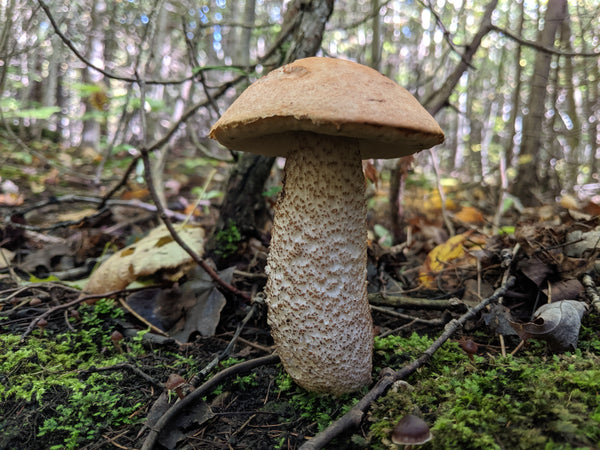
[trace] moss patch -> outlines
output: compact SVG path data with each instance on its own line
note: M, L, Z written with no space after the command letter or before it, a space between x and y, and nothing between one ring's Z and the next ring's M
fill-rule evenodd
M593 329L583 327L579 350L559 355L549 354L543 344L534 343L514 356L500 357L487 352L471 361L456 342L447 343L435 355L430 365L420 370L407 380L412 387L393 389L377 401L370 413L370 448L389 448L389 434L394 425L406 414L418 412L431 426L435 438L422 448L499 449L507 448L548 449L597 448L600 442L600 341ZM407 356L411 359L429 345L429 340L415 334L407 338L391 337L377 340L376 348L387 360ZM597 318L588 318L587 322L598 322Z

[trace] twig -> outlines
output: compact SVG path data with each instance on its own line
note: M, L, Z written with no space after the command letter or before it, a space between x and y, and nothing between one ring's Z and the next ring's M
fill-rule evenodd
M227 357L231 351L231 350L237 341L243 328L256 311L257 305L255 302L251 308L237 328L233 336L225 349L221 352L208 364L188 381L194 387L198 386L203 379L216 367L218 363Z
M520 243L516 243L511 252L505 251L503 255L503 259L502 264L505 269L504 276L503 274L502 284L505 284L508 279L510 273L511 265L514 259L520 248ZM498 334L501 347L501 353L503 357L507 356L505 343L503 334ZM498 300L498 304L502 304L503 300L503 295Z
M200 398L230 377L236 375L250 371L255 368L260 366L274 364L280 360L278 355L269 355L243 362L230 367L222 371L189 394L183 399L179 401L164 414L150 429L150 431L143 444L140 450L150 450L154 447L160 433L179 413L187 408L191 404L202 400Z
M410 375L420 368L429 363L434 353L457 331L469 320L473 318L489 305L504 295L515 283L515 277L511 276L494 294L486 299L463 315L459 319L453 320L446 326L444 331L439 337L417 360L397 371L387 368L383 369L380 374L380 378L372 389L349 411L324 430L311 439L305 442L299 449L303 450L314 450L322 448L335 438L350 429L359 426L372 402L384 394L393 383Z
M132 83L137 83L138 79L134 77L121 76L101 68L90 61L87 57L82 54L68 37L61 31L59 26L50 9L43 0L37 0L47 16L54 31L68 48L72 51L74 55L88 67L111 79ZM175 85L182 84L188 81L193 80L198 76L200 72L211 70L221 70L229 66L213 67L210 66L197 69L194 73L183 78L175 80L146 80L144 84L151 85ZM232 69L240 69L237 67L231 66Z
M166 214L152 180L152 170L148 150L142 148L142 159L144 163L144 175L148 189L157 208L159 216L173 238L180 246L184 250L191 256L195 263L199 265L217 284L226 290L242 298L247 302L250 302L250 297L230 284L221 279L214 269L207 264L186 242L181 239L167 214Z
M570 52L559 50L545 46L537 42L524 39L504 28L491 24L490 26L491 30L495 31L517 42L518 44L532 48L539 51L554 55L566 57L590 57L597 58L600 56L600 52Z
M400 313L384 308L371 305L371 310L384 314L386 314L393 317L411 321L411 323L416 323L430 325L435 326L444 325L447 321L442 318L427 320L429 319L423 319Z
M129 363L119 363L111 366L99 367L94 367L78 371L78 374L82 374L99 372L114 371L128 370L135 374L149 383L162 390L164 389L164 385L137 367Z
M72 307L86 301L112 297L125 293L132 293L151 288L151 286L146 286L141 288L125 289L94 295L82 295L72 301L62 304L54 306L32 320L21 336L20 342L24 342L25 338L33 331L38 321L45 318L58 311ZM51 287L59 286L64 289L70 289L72 288L58 284L51 284ZM41 284L36 284L27 287L35 288L35 287L39 288ZM72 289L75 293L80 291Z
M439 166L435 155L432 150L429 150L434 171L436 178L436 183L441 202L441 210L443 219L450 236L455 236L455 230L453 225L448 216L446 205L446 198L445 193L441 184Z
M424 298L418 298L401 295L385 294L380 292L368 294L369 303L373 305L385 306L389 306L397 308L418 309L438 310L453 309L467 306L462 301L456 298L435 300Z
M585 289L586 294L589 298L592 306L593 306L597 313L600 313L600 296L598 292L597 288L592 278L589 274L585 274L582 279L582 283Z

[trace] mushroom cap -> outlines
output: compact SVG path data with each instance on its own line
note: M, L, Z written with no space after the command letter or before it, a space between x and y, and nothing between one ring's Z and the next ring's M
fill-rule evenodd
M185 382L185 380L181 375L173 373L171 374L170 374L166 382L165 383L165 387L169 390L174 390L179 387L183 385Z
M408 91L372 68L348 60L320 57L310 57L296 61L274 70L248 87L229 108L211 129L210 136L228 148L271 156L287 156L288 146L285 141L296 139L294 131L303 131L358 139L362 158L395 158L408 155L444 142L444 134L435 120Z
M395 427L392 433L392 442L396 444L405 445L419 445L428 442L432 437L429 427L422 419L414 415L407 415L401 419L399 423Z

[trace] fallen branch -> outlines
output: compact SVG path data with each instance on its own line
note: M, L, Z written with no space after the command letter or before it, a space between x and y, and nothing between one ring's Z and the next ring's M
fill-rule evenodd
M380 292L368 294L368 300L371 305L384 306L388 306L396 308L417 309L439 310L454 309L463 307L467 307L461 300L456 298L435 300L423 298L408 297L402 295L384 294Z
M598 313L600 313L600 296L598 292L597 288L591 276L587 274L582 277L582 283L585 289L585 291L590 301L592 306L596 311Z
M24 342L25 338L32 332L38 322L56 312L70 308L84 302L91 300L96 300L113 297L121 294L137 292L143 290L148 289L155 286L145 286L145 287L129 289L125 289L93 295L81 295L76 299L66 303L57 305L50 308L46 311L32 320L25 331L21 334L20 342ZM43 285L48 285L51 287L58 287L75 292L80 292L80 291L58 283L43 283ZM40 288L40 284L33 284L27 287L34 288Z
M222 371L193 391L184 398L173 405L150 429L150 431L143 444L140 450L150 450L154 447L161 431L176 417L191 404L196 402L200 402L202 397L232 376L248 372L255 368L260 366L274 364L279 362L279 355L269 355L243 362L230 367Z
M469 320L475 317L490 304L496 301L506 293L515 283L515 277L510 277L505 284L495 291L493 295L489 297L460 317L448 323L440 336L417 360L397 371L385 367L380 374L380 378L373 388L350 410L324 430L311 439L306 441L299 449L303 450L312 450L321 449L335 438L351 429L359 426L372 402L384 394L393 383L410 375L420 368L428 364L435 352L456 332Z

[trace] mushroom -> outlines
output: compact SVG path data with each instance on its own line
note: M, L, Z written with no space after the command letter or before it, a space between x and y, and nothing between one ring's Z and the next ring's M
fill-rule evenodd
M175 373L171 373L165 383L166 389L170 391L174 391L177 395L179 399L183 399L186 394L184 390L186 383L185 379L180 375Z
M268 280L266 286L268 321L277 350L285 369L298 384L309 390L337 395L355 390L371 381L373 329L366 288L367 236L366 220L365 183L361 160L369 158L394 158L407 155L443 142L444 135L437 123L409 92L371 68L349 61L331 58L312 57L295 61L271 72L248 87L212 127L209 136L231 149L266 155L285 157L284 186L276 207L267 267Z
M119 353L123 353L123 350L121 346L121 342L124 338L124 336L118 330L114 330L111 334L110 338L115 348Z
M420 418L414 415L404 416L394 428L392 432L392 442L400 445L404 445L408 448L414 445L421 445L431 440L432 436L429 426Z

